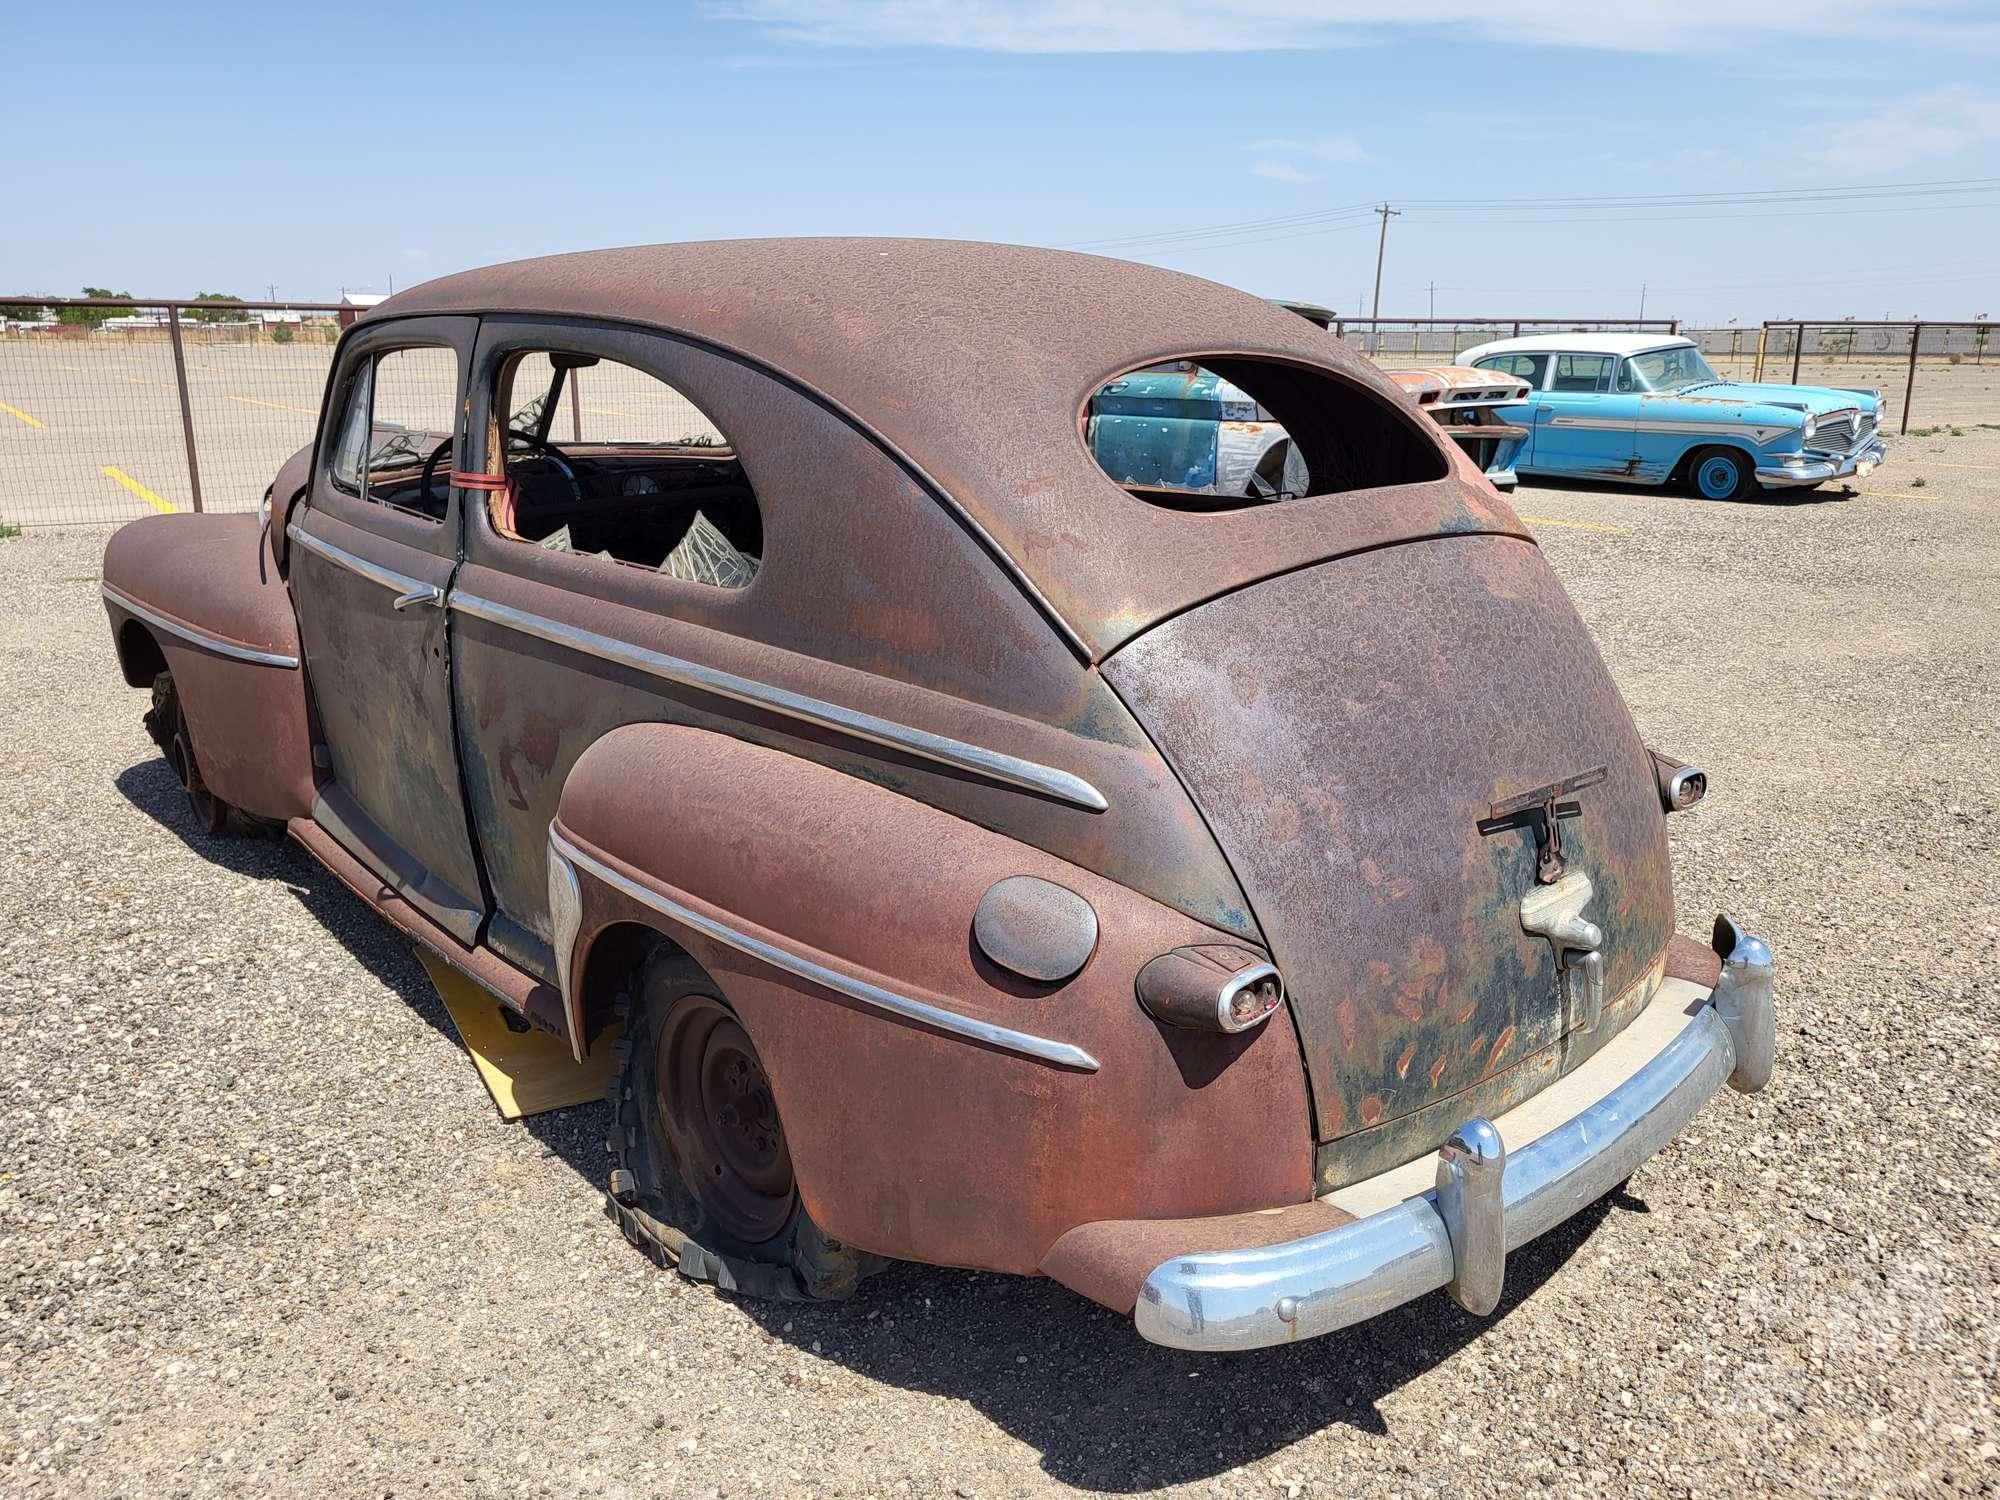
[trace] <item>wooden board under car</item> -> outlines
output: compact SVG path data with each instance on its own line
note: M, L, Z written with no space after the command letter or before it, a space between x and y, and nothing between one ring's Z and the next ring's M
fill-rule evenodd
M511 1015L496 997L420 947L417 952L480 1076L504 1119L510 1120L603 1100L610 1082L614 1060L615 1029L598 1036L583 1064L577 1064L564 1041L536 1027L517 1031L507 1024Z

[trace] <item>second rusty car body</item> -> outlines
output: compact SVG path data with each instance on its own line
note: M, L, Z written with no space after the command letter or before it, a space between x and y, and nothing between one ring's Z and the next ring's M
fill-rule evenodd
M875 1256L1058 1277L1170 1345L1232 1349L1325 1332L1437 1287L1490 1310L1508 1251L1619 1183L1724 1084L1759 1087L1772 1061L1769 952L1722 920L1708 946L1675 937L1664 815L1701 795L1700 774L1649 752L1535 541L1459 448L1365 362L1280 308L1204 281L1111 260L1002 246L837 239L681 245L556 257L451 276L398 295L357 322L339 346L316 441L278 476L265 517L156 517L121 530L107 549L103 591L126 680L155 688L154 728L208 821L279 824L392 921L583 1056L622 1024L611 1196L628 1235L691 1274L777 1295L844 1295ZM1246 391L1284 428L1307 477L1281 495L1219 498L1117 483L1094 459L1085 430L1098 393L1130 373L1186 360ZM434 371L442 417L414 416L397 393L410 365ZM647 438L584 434L590 414L644 422ZM614 370L634 394L577 400Z

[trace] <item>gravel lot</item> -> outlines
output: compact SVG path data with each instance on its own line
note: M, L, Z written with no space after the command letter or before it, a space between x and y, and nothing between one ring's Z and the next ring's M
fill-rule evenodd
M1710 770L1709 801L1674 824L1684 931L1726 905L1771 941L1781 960L1780 1074L1756 1100L1725 1096L1619 1194L1514 1258L1500 1315L1475 1321L1438 1296L1315 1344L1216 1361L1150 1349L1122 1321L1051 1284L898 1266L840 1308L745 1305L652 1269L600 1217L602 1108L500 1124L407 945L299 852L280 844L199 841L114 669L94 586L103 534L44 532L0 543L0 1311L0 1491L13 1495L1024 1495L1055 1489L1301 1495L1470 1493L1993 1493L2000 1482L1995 980L2000 970L2000 511L2000 430L1906 440L1854 496L1728 506L1648 492L1534 488L1517 497L1600 640L1650 741Z

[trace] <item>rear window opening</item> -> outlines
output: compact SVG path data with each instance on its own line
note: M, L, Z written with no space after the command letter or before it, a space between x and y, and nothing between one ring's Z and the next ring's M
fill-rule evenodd
M1437 480L1448 474L1446 461L1411 411L1397 408L1378 394L1316 369L1261 359L1214 357L1167 362L1137 370L1106 383L1091 400L1086 417L1087 446L1106 475L1139 499L1181 510L1217 511L1356 490Z

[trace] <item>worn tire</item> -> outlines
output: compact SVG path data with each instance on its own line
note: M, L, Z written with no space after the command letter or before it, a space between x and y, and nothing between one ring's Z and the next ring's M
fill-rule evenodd
M209 791L201 773L190 730L179 704L178 693L170 671L157 673L152 686L151 706L144 719L145 728L160 750L181 786L196 827L208 837L234 836L255 830L255 822Z
M629 1241L659 1265L736 1294L780 1300L846 1300L881 1260L826 1237L807 1212L791 1177L790 1156L754 1048L716 985L692 958L664 945L651 956L619 1001L625 1029L616 1047L618 1067L608 1095L614 1125L607 1144L614 1160L606 1209ZM755 1098L734 1147L713 1140L724 1128L715 1122L746 1098ZM731 1079L749 1079L747 1092L715 1108ZM684 1086L698 1076L704 1087Z
M1710 500L1742 500L1754 495L1759 489L1753 461L1739 449L1717 446L1698 450L1688 462L1687 475L1690 485L1699 497Z

